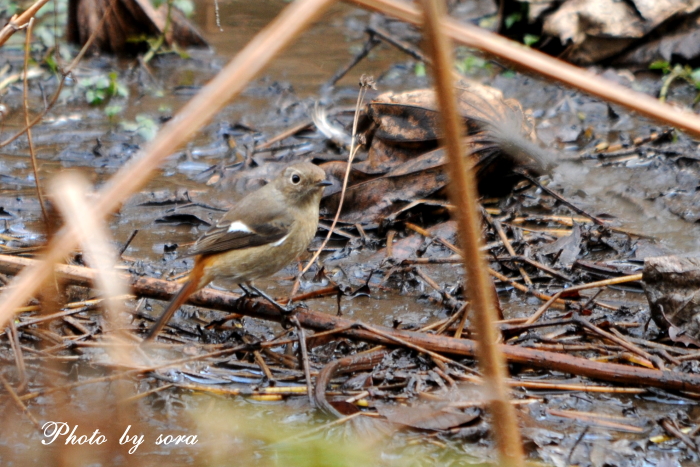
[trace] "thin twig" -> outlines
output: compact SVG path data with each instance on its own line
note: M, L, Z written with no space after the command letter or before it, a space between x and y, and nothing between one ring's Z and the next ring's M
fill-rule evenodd
M25 118L26 132L31 160L37 195L40 205L46 230L49 226L49 220L41 188L35 151L30 124L28 100L29 89L28 78L28 63L30 55L31 38L34 21L33 16L27 24L26 31L25 48L23 82L24 80L24 95L23 102Z
M25 413L35 427L40 430L41 426L37 420L22 401L21 399L14 390L4 376L0 372L0 382L4 387L9 394L14 403L18 406L23 413Z
M254 359L263 372L268 381L274 383L275 379L270 369L266 363L260 351L253 351Z
M301 278L309 269L314 263L323 251L327 243L330 239L341 214L353 160L359 148L356 144L356 139L357 127L359 119L359 111L368 88L374 88L374 78L363 75L360 79L360 89L357 100L353 125L351 142L348 160L342 186L338 207L333 221L324 240L321 245L306 265L298 275L291 292L290 297L295 294L298 289Z
M571 446L571 449L568 456L566 456L566 465L571 465L571 460L574 456L574 451L575 453L576 449L586 435L590 426L586 425L586 426L581 433L576 439L573 446Z
M602 226L608 226L604 221L576 206L559 194L545 186L525 171L518 170L517 172L521 174L525 178L543 191L568 207L575 212L590 219L596 224Z
M398 337L390 335L376 328L364 323L358 323L359 327L368 331L412 349L425 354L440 361L451 364L461 368L470 373L475 374L478 372L456 361L443 356L437 353Z
M14 322L11 320L6 333L9 333L8 339L12 350L14 354L18 373L19 382L17 391L22 392L25 390L28 381L22 348L19 341L19 335Z
M333 87L340 80L355 66L373 50L380 42L372 31L368 29L369 37L363 46L362 50L353 57L348 64L345 65L342 69L338 70L335 74L323 87Z
M307 120L288 129L264 142L259 145L255 146L254 152L260 152L271 147L274 144L298 133L301 131L311 127L314 123L310 120Z
M517 254L511 244L510 241L505 233L501 224L498 220L493 219L491 215L482 208L482 214L492 226L493 226L504 245L506 249L511 256L516 256ZM518 270L526 285L530 287L533 285L532 281L522 266L518 266Z
M313 389L310 370L310 364L307 349L305 333L296 316L290 316L290 322L296 327L298 335L298 340L300 352L300 358L306 379L306 383L310 406L315 408L315 400L313 394Z
M671 420L667 419L663 419L660 423L663 428L671 435L679 439L697 454L700 454L697 444L687 435L682 432Z
M455 331L454 337L458 339L461 338L462 333L464 329L468 316L468 306L469 302L465 302L455 315L460 315L460 321Z
M582 317L575 317L572 318L574 322L591 331L625 348L631 352L640 356L652 362L661 370L665 370L664 366L658 357L652 355L635 345L622 338L616 336L601 329Z
M544 304L530 317L522 324L526 325L530 325L534 323L551 305L559 299L563 292L562 290L554 295Z

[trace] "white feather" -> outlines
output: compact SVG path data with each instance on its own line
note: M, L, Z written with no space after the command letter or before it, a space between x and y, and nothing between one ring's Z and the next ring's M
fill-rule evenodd
M252 230L245 224L240 221L236 221L232 223L231 223L229 227L228 232L237 232L252 233Z
M287 238L288 238L289 234L288 234L276 242L271 245L277 247L278 246L282 245Z
M333 142L340 147L350 147L352 139L351 135L345 132L343 128L338 126L334 126L328 119L327 112L325 108L321 106L316 102L313 113L311 115L312 120L317 128L325 137Z

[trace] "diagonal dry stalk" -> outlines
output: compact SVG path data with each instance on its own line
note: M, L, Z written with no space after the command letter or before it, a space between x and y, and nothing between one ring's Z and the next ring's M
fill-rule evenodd
M102 326L102 333L109 336L108 342L123 343L128 342L125 335L117 330L126 328L129 324L124 320L125 312L122 298L129 293L129 288L126 282L116 269L116 252L112 246L111 237L104 222L95 217L83 215L89 210L88 196L91 190L89 183L76 172L65 172L52 179L50 186L52 196L56 203L56 207L63 216L66 224L74 226L79 235L78 239L84 251L88 264L96 270L96 277L93 285L100 291L106 311L104 315L106 319ZM112 360L120 365L135 366L129 354L118 349L110 350Z
M50 0L37 0L33 5L18 16L14 15L7 24L0 31L0 47L17 31L25 27L38 11L42 7Z
M444 18L441 29L452 39L466 46L478 49L502 58L522 68L570 86L574 87L612 103L616 103L660 122L700 135L700 117L688 111L682 110L660 102L656 99L640 92L633 91L621 85L600 77L585 69L577 67L475 26ZM395 0L349 0L354 4L389 15L410 23L418 25L423 23L421 11L407 3L401 3Z
M124 200L148 181L162 161L193 135L233 98L288 44L331 4L333 0L297 0L288 6L265 28L211 81L166 124L153 141L128 164L115 174L98 194L91 210L82 214L102 219L119 207ZM8 321L18 307L22 306L42 285L50 275L52 268L43 265L33 268L27 268L13 280L11 288L0 296L0 329ZM49 264L61 261L66 253L75 246L77 236L74 227L68 226L60 230L47 246L47 252L43 259Z
M477 349L478 360L484 379L484 393L489 396L489 404L494 423L494 433L497 443L500 465L506 467L524 467L524 453L514 409L509 401L508 388L505 383L506 371L505 359L498 346L498 332L494 323L497 317L493 304L495 300L494 291L488 275L486 262L481 252L482 244L480 215L476 179L472 169L468 168L464 161L465 150L462 146L463 124L456 105L457 101L452 73L453 63L450 41L443 32L445 9L444 0L422 0L424 15L424 30L427 36L434 65L433 71L444 136L444 142L449 161L450 182L448 186L450 197L455 206L465 270L465 283L474 313L474 319L479 338Z

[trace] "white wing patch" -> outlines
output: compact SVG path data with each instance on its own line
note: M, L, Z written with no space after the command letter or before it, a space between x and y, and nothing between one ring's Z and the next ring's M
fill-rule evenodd
M236 221L232 223L231 223L228 229L228 232L237 232L252 233L252 230L245 224L240 221Z
M289 234L286 235L276 242L271 245L275 247L282 245L289 236Z

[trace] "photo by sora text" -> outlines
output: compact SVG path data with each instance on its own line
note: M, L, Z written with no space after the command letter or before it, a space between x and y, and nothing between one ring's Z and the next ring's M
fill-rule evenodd
M49 421L42 426L43 434L47 439L40 442L45 445L49 445L57 441L62 437L65 437L64 445L101 445L109 440L97 429L91 434L81 434L77 431L80 426L76 425L71 428L68 423L63 422ZM193 445L197 443L197 435L169 435L159 434L155 441L155 445ZM128 452L132 455L144 441L144 434L129 434L132 425L128 425L119 440L120 445L128 444L132 445Z

